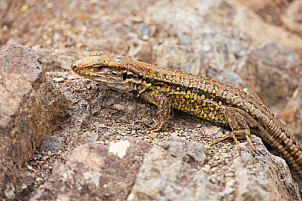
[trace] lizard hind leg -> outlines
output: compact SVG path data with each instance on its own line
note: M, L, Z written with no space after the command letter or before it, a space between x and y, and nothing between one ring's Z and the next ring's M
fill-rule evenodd
M238 141L238 139L247 139L253 150L255 150L255 149L250 139L250 130L249 125L247 121L250 119L248 114L243 111L236 108L229 108L224 112L224 117L227 123L231 129L232 130L230 134L225 135L211 143L210 146L211 146L220 142L227 139L233 139L235 142L240 154L240 147Z

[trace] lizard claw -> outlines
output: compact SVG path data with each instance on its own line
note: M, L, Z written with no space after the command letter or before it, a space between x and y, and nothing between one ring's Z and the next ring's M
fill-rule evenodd
M153 124L150 124L146 122L141 120L137 120L136 123L142 123L146 125L148 127L150 128L147 130L158 131L160 130L162 126L161 126L160 122L159 122L154 119L153 120Z
M236 143L237 147L239 151L239 155L241 152L240 147L236 136L232 133L230 134L224 135L224 136L216 140L209 145L211 146L227 139L234 139L234 140Z
M211 146L227 139L233 139L235 142L239 151L240 156L242 154L240 154L241 152L240 147L236 136L233 132L230 134L224 135L224 136L216 140L209 145ZM255 149L249 136L250 135L247 135L245 136L248 141L250 145L254 152L255 150Z

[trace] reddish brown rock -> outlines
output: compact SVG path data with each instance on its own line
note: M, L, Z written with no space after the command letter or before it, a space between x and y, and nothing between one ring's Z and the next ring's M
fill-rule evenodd
M62 96L54 90L51 82L45 82L43 67L37 55L27 47L15 44L9 44L0 54L0 137L1 144L0 151L0 188L2 189L0 197L5 197L10 199L14 198L14 185L17 181L18 169L23 163L29 159L40 144L43 138L59 127L59 122L65 118L68 107L66 102Z

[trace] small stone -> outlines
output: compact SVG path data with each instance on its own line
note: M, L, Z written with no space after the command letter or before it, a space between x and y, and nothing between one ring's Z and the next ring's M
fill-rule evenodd
M81 138L83 141L89 143L89 142L93 142L97 141L98 137L98 134L94 132L90 132L88 131L84 133Z
M52 79L56 82L63 82L65 80L61 77L56 77Z
M58 137L46 137L42 142L41 147L40 145L40 150L44 152L49 152L47 151L55 150L61 146L62 144L61 139Z

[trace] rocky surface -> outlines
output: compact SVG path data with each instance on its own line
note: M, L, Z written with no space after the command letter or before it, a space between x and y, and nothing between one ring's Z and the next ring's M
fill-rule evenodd
M37 57L29 48L14 44L9 44L6 48L1 51L0 56L0 95L0 142L1 140L0 157L1 162L0 171L0 189L1 187L0 197L3 199L4 195L8 198L14 198L14 187L17 181L17 176L18 172L17 167L27 160L31 157L33 147L30 139L32 138L31 134L28 128L31 121L29 121L31 109L30 96L31 91L38 87L41 82L42 74L42 66Z
M259 138L253 136L252 140L256 149L254 153L246 141L239 141L242 151L240 156L234 142L228 140L209 148L208 144L229 131L178 111L173 111L170 120L161 132L152 132L139 128L135 121L140 120L151 122L157 108L130 95L116 92L74 74L70 69L70 62L96 51L127 56L151 63L213 78L232 84L259 96L297 135L301 137L301 76L302 37L298 29L297 1L220 1L179 0L175 1L80 1L16 1L6 0L0 2L0 28L2 53L10 52L11 57L1 64L0 69L11 69L0 81L1 85L10 87L1 88L0 118L6 130L1 130L1 168L0 179L2 196L6 199L27 200L66 200L70 199L109 200L184 200L182 198L216 200L301 200L302 184L298 189L297 180L293 180L287 165L283 159L271 154ZM29 46L35 53L28 48L16 45L7 45L10 41ZM13 50L12 46L23 49L21 53ZM20 78L14 78L25 70Z
M1 82L0 93L0 119L1 157L1 172L0 179L1 197L13 198L19 172L18 168L32 157L35 151L39 148L44 137L50 134L59 127L59 123L65 118L68 107L65 102L67 100L52 88L51 81L45 81L43 68L38 56L31 50L27 47L11 43L0 53L0 78Z
M146 152L150 149L150 145L142 142L136 144L134 140L123 140L116 142L110 142L107 146L103 144L88 144L78 147L70 153L65 164L55 169L50 179L42 185L31 199L32 200L75 200L80 198L86 200L125 200L136 178L137 173L140 167Z
M285 107L281 110L280 115L280 116L284 121L285 123L293 128L296 128L296 131L302 133L302 101L301 103L302 97L302 81L289 99ZM301 140L302 134L298 135L300 138Z
M298 0L294 0L282 15L281 18L284 24L292 31L302 34L302 18L301 14L302 8L302 2Z

